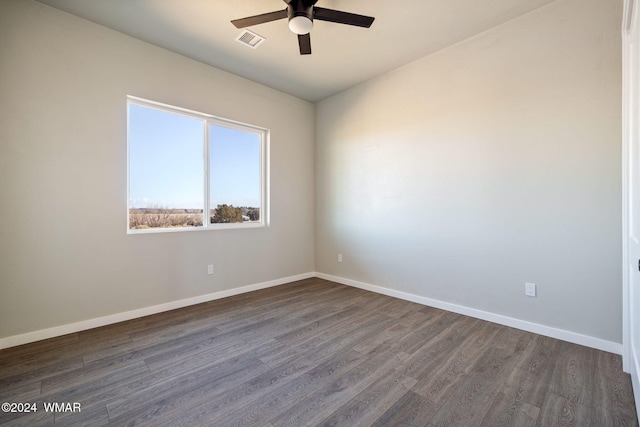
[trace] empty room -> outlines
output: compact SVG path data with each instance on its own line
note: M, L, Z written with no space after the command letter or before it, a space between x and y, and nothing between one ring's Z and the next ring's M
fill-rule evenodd
M0 347L0 425L15 426L453 426L637 426L640 356L640 9L639 0L233 0L0 0Z

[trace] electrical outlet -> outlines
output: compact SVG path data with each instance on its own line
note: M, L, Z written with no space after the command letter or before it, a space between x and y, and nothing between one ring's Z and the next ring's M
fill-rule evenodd
M536 297L536 284L532 283L525 283L525 295L528 296L532 297Z
M209 275L212 275L214 273L213 264L209 264L208 267L207 271Z
M338 254L338 262L341 263L343 262L343 256L342 254Z

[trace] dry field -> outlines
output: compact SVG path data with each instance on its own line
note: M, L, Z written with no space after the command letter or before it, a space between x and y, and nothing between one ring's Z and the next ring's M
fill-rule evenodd
M201 209L166 209L144 208L135 208L129 210L129 229L161 228L190 227L198 227L203 225L203 214Z

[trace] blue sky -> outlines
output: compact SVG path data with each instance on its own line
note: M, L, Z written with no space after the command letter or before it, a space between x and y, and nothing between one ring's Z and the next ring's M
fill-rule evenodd
M232 204L236 206L242 206L259 207L260 201L260 145L261 139L260 135L214 125L210 125L210 156L211 160L210 167L210 207L214 208L219 204Z
M204 176L203 141L206 124L203 120L129 103L129 189L130 207L202 208L204 203ZM260 135L214 125L209 126L211 163L210 206L214 208L219 204L232 204L236 206L260 206Z

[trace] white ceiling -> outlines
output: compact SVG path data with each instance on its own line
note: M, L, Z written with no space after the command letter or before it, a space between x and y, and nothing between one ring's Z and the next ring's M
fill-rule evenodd
M285 19L248 28L267 40L255 50L234 41L242 31L231 25L230 20L286 8L284 0L37 0L44 3L129 35L309 101L316 101L420 58L549 3L553 0L319 0L318 6L376 17L370 29L317 21L311 34L312 55L300 56L296 36L289 31Z

